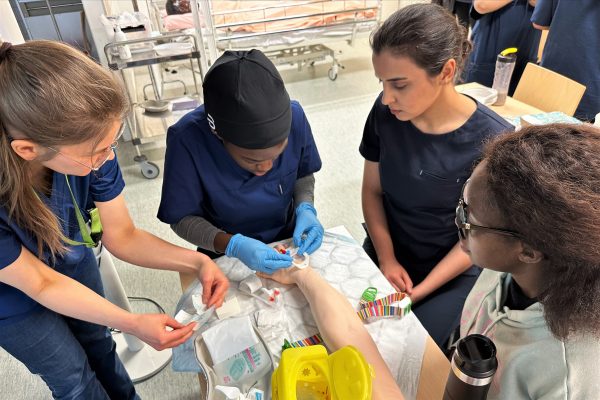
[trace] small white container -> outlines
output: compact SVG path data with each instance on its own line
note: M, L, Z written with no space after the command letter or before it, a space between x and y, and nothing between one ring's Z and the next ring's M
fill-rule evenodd
M131 51L128 45L124 44L126 45L122 45L118 46L119 59L126 60L131 58ZM117 24L115 31L114 37L114 41L117 42L126 41L127 39L125 34Z

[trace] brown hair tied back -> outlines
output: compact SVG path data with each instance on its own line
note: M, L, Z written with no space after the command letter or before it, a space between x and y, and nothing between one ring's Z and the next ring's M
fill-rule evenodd
M57 147L85 143L97 143L116 121L122 118L128 110L128 101L123 88L110 72L79 51L65 44L53 41L35 40L12 46L9 42L0 45L0 149L0 205L7 213L10 220L37 239L40 259L47 254L55 256L63 253L66 249L60 222L51 209L42 201L33 188L33 177L30 163L22 158L13 150L9 136L19 139L26 138L44 147Z
M456 70L455 77L459 76L472 47L471 43L468 39L466 29L444 8L436 4L411 4L393 13L372 35L370 41L373 52L377 55L384 51L390 51L393 55L408 57L431 76L435 76L439 74L448 60L452 59L456 60Z
M2 42L0 45L0 63L7 57L9 49L10 50L12 46L12 45L10 42Z

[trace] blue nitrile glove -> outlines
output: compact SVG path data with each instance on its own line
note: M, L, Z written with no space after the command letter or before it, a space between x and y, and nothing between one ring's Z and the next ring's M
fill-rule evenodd
M240 234L236 234L231 238L225 251L225 254L230 257L234 257L239 259L251 269L268 274L273 274L277 269L284 268L291 266L292 262L292 258L287 254L279 254L276 250L257 240L244 236Z
M296 224L293 235L294 244L299 247L298 252L301 256L305 252L311 254L319 248L323 240L324 230L317 218L317 213L314 207L309 202L301 202L296 209Z

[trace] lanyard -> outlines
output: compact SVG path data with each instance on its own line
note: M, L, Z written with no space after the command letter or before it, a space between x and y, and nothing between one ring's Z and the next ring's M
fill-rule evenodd
M102 225L101 223L98 209L94 208L89 211L91 224L89 229L84 219L70 185L67 175L64 175L66 180L66 184L69 190L74 208L78 225L82 236L83 242L79 242L66 237L62 238L66 243L74 246L83 245L89 248L93 248L97 247L102 236Z

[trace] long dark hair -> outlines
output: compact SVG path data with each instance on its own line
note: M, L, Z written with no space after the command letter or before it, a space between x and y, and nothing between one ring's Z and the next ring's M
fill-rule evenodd
M517 132L501 136L486 147L485 154L487 165L487 181L491 194L491 201L498 209L507 227L519 230L526 242L546 255L540 301L544 307L545 318L552 333L557 337L563 339L575 332L591 333L600 337L600 130L588 125L551 124L551 125L526 127Z
M373 34L370 41L372 50L376 55L384 51L388 51L397 56L408 56L421 68L427 71L430 77L438 75L448 60L454 59L457 65L455 76L459 76L472 47L471 43L468 39L466 29L460 25L454 16L441 6L434 4L413 4L402 8L391 15L386 20Z

